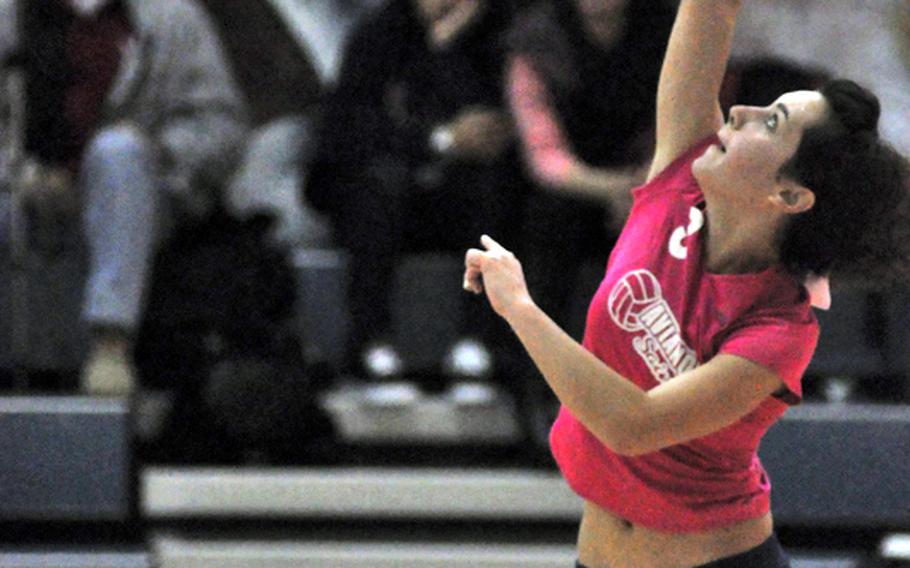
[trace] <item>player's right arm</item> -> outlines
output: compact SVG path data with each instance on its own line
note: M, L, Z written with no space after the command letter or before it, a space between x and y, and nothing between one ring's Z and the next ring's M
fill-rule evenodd
M742 0L681 0L660 75L657 98L656 135L656 146L654 159L648 175L650 180L696 143L720 129L723 119L718 100L722 81L725 73L734 31L736 18Z

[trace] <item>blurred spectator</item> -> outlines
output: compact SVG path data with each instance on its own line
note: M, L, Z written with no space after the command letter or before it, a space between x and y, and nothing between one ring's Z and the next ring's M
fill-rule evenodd
M361 20L385 4L387 0L280 0L272 3L278 11L282 12L285 20L291 23L291 27L301 44L306 46L324 84L333 85L336 81L345 45L350 35Z
M378 378L400 375L404 363L391 341L390 291L394 268L403 253L421 250L451 251L460 253L484 232L504 236L517 217L522 188L514 158L511 125L502 100L502 53L499 40L511 14L507 3L499 0L392 0L357 27L347 45L336 89L327 101L319 151L305 191L309 202L332 215L339 243L351 252L349 298L352 320L349 355L352 372ZM471 327L443 363L454 375L479 376L491 371L492 359L483 341L497 324L483 304L471 300L465 320Z
M894 32L901 46L901 57L904 63L905 68L910 69L910 0L898 0L895 9L898 13L894 19Z
M310 158L315 147L315 131L323 89L322 79L310 50L293 31L295 23L271 0L249 0L242 2L227 0L200 0L215 21L235 75L251 111L254 129L236 173L226 188L225 198L230 211L242 217L264 212L276 220L272 239L282 246L324 246L329 242L330 232L327 220L298 199L298 190L304 175L302 167Z
M580 322L572 321L572 294L577 293L581 266L592 260L604 267L611 242L616 238L631 205L631 189L643 180L652 154L656 85L675 10L661 0L538 0L517 18L508 36L509 57L506 86L526 165L538 187L530 196L518 246L530 292L546 312L571 333L581 332ZM533 454L539 451L548 458L548 434L558 403L541 381L524 381L518 388L520 415ZM522 376L538 373L526 356L512 363Z
M88 359L82 371L81 386L87 394L126 395L134 388L132 341L142 311L152 254L164 233L176 223L200 217L212 209L219 189L236 159L236 152L245 132L241 105L209 21L195 5L179 0L0 0L0 58L20 52L26 79L26 151L41 167L21 188L39 233L68 218L77 226L80 212L91 261L84 301L84 315L93 335ZM0 134L7 136L10 124L0 124Z
M732 56L734 60L767 59L771 57L817 69L830 75L849 77L878 93L882 105L881 132L903 155L910 155L910 67L901 58L901 45L906 43L906 31L902 31L899 22L906 17L908 9L906 0L880 0L873 2L850 0L751 0L744 3L738 21ZM798 35L802 38L798 43L791 40Z
M248 102L253 125L258 126L285 116L305 114L319 102L322 90L321 79L305 46L300 44L282 13L271 0L248 0L241 2L226 0L198 0L211 15L240 88Z
M518 18L509 36L508 94L522 143L525 161L539 188L530 197L520 244L529 286L537 302L563 326L580 264L595 257L605 263L609 247L603 246L614 239L631 205L630 189L642 181L652 153L656 83L674 12L665 2L626 0L539 1Z

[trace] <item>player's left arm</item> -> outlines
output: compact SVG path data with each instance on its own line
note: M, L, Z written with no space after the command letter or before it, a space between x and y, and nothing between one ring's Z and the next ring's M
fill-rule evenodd
M508 322L557 397L590 431L615 452L630 455L648 453L720 430L742 418L783 386L783 382L774 371L739 356L720 354L702 365L648 391L642 389L616 372L573 339L538 307L528 292L520 262L510 251L485 234L481 240L484 249L471 249L466 252L464 282L465 290L486 294L493 309Z
M537 307L532 305L516 311L508 321L559 400L596 436L615 452L625 455L641 455L713 433L738 421L783 387L783 381L774 371L739 356L720 354L704 364L648 391L642 389L617 373L571 338Z
M642 412L634 424L634 430L631 434L630 453L642 454L711 434L736 422L757 408L764 401L786 387L777 373L762 365L736 355L720 354L704 364L648 391Z

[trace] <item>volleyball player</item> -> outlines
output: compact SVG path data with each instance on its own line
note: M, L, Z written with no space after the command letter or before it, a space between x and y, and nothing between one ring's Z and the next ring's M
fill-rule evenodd
M466 254L465 289L486 294L493 309L508 321L563 406L551 432L551 449L566 481L586 501L578 537L579 566L590 568L710 567L777 567L790 565L775 536L769 501L770 483L755 452L762 436L788 407L802 400L801 378L814 352L819 331L805 282L828 274L875 267L901 248L893 240L907 188L907 162L878 138L879 107L876 97L852 81L834 81L819 91L788 92L766 107L733 107L724 121L718 102L740 0L681 0L658 86L656 151L646 184L634 190L633 208L590 307L582 346L575 342L535 305L526 288L519 260L488 235Z

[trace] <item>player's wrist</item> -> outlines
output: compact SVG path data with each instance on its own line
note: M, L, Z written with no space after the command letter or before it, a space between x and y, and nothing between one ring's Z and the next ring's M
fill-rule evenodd
M514 300L503 309L502 317L516 330L523 327L536 325L537 320L544 314L529 295L525 295Z

